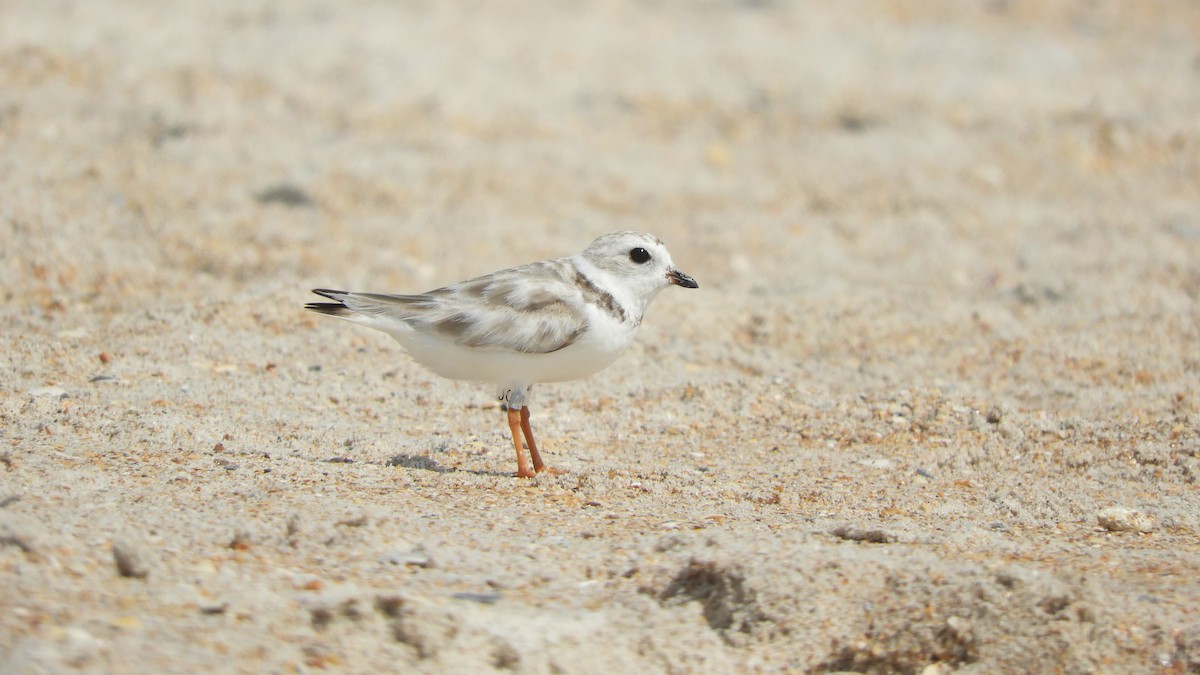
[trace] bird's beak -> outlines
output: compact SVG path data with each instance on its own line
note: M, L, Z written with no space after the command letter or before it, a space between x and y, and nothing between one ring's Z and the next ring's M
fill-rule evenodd
M698 283L690 276L676 269L672 269L667 272L667 276L669 283L685 288L698 288Z

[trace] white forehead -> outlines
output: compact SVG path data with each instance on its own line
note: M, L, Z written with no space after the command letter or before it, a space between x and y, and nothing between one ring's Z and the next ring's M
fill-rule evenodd
M602 256L620 253L627 253L630 249L641 246L655 252L666 253L666 247L658 237L647 233L631 231L611 233L601 236L589 245L585 252L593 255Z

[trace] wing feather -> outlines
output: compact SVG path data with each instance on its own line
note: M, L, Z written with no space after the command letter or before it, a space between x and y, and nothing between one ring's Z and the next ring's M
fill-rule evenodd
M574 344L586 328L581 292L568 274L568 263L562 259L534 263L473 279L418 295L396 295L331 292L328 296L377 325L399 320L414 329L457 344L474 348L516 351L526 353L550 353Z

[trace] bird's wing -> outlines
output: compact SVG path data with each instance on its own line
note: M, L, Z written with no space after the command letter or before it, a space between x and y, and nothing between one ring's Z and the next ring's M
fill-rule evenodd
M384 329L390 322L402 322L414 329L463 346L530 353L547 353L562 349L574 343L587 327L580 291L569 275L569 265L562 259L535 263L480 277L418 295L392 295L327 291L314 291L338 303L313 303L309 309L350 318L359 314L365 323Z

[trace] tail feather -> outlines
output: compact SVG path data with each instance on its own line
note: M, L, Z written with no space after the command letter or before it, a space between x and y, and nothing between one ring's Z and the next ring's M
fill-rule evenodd
M355 313L342 302L341 298L349 294L347 292L327 289L313 289L313 293L329 298L338 302L330 303L314 302L305 304L305 309L332 316L345 317L351 316Z

